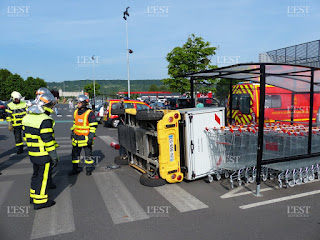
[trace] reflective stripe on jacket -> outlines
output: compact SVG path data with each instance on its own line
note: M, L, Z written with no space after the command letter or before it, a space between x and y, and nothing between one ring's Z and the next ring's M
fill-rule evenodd
M21 126L22 124L22 118L26 115L26 111L27 105L25 102L21 102L17 104L10 102L8 105L8 109L6 109L6 111L8 114L7 118L5 119L9 122L12 122L12 126L14 127Z
M27 144L29 156L32 157L37 157L46 156L50 154L48 152L55 150L58 146L54 138L54 132L53 128L55 124L54 120L50 117L45 114L32 114L32 113L25 116L22 121L24 133L24 139ZM43 127L42 124L46 120L50 120L50 123L48 123L48 127Z

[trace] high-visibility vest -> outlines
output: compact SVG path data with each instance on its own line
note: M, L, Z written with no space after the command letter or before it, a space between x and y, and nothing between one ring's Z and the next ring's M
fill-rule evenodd
M91 111L90 109L89 109L81 115L78 114L78 108L74 113L74 130L73 130L76 135L81 136L88 136L90 131L89 120L88 122L88 117Z
M25 102L21 102L17 104L10 102L8 105L8 109L6 109L6 112L10 115L5 119L9 122L12 122L12 126L14 127L21 126L22 124L22 118L26 115L26 111L27 105Z
M52 133L54 138L54 133L53 128L55 124L55 123L52 118L43 113L44 114L36 114L30 113L25 116L22 121L24 133L24 139L27 144L28 150L29 155L35 157L50 155L47 153L54 150L58 147L58 145L55 140L52 140L48 142L43 142L43 141L40 136L40 134L47 133ZM40 128L43 121L49 119L53 121L53 125L52 128Z

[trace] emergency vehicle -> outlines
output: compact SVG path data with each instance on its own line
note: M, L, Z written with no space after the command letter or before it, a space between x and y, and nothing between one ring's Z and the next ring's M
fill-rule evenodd
M269 85L266 85L265 90L265 123L271 123L276 121L292 123L298 122L301 123L303 122L308 123L309 118L310 96L308 93L297 93L282 88ZM245 83L240 83L232 87L232 123L239 124L239 125L258 122L259 112L260 84L256 83L247 82ZM315 93L314 96L312 122L319 122L320 93ZM227 116L228 124L230 117L230 95L228 97Z

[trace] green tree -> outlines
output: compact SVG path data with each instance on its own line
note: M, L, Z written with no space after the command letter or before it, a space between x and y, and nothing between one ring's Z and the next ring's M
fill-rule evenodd
M89 93L89 97L92 98L94 94L94 84L92 83L90 83L86 85L82 88L86 91L85 92ZM100 85L97 83L95 83L95 94L98 95L100 94L99 88L100 90Z
M9 78L12 74L11 72L6 69L0 69L0 99L3 100L8 99L6 93L5 85L7 80L7 78Z
M39 78L28 77L25 81L26 90L25 88L26 93L25 95L27 99L33 99L35 98L35 94L38 88L39 89L41 87L47 87L47 85L45 81L43 79Z
M154 84L152 84L151 86L150 84L149 90L150 92L154 92L158 91L158 87Z
M165 85L161 85L159 88L159 91L164 91L162 92L168 91L167 87Z
M2 97L5 101L6 100L10 99L11 95L11 94L13 91L17 91L21 93L22 96L25 96L26 92L25 87L24 80L20 75L16 74L12 75L12 74L2 83L4 84L0 86L4 89L3 90L4 93Z
M189 73L216 68L216 66L210 64L211 59L214 54L215 56L215 50L218 48L210 46L211 42L205 42L202 37L196 37L193 33L187 40L187 42L181 47L176 47L169 53L168 53L166 58L168 62L168 73L170 78L163 80L164 84L168 86L172 89L181 93L184 93L190 90L190 84L189 79L180 77L177 76L183 75ZM205 81L211 84L215 84L215 79L210 79ZM205 80L198 80L198 84L202 84Z

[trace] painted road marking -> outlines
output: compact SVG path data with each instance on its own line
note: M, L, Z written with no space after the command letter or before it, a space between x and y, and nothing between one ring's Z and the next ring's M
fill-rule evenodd
M255 203L239 206L240 209L247 209L256 207L261 206L262 206L279 202L286 201L290 200L304 197L309 196L315 195L320 193L320 190L316 190L314 191L298 194L293 195L279 198L269 200Z
M150 218L140 205L114 172L102 172L100 173L93 173L94 178L105 204L112 219L115 224L119 224L146 219Z
M237 192L243 189L247 186L249 186L249 184L245 184L244 186L241 186L221 196L220 197L220 198L225 199L229 198L242 196L246 195L250 195L250 194L254 195L255 193L255 191L253 190L249 190L244 192L238 193ZM267 187L260 190L260 192L264 192L272 190L276 190L281 189L277 186L273 186L275 187ZM306 184L318 182L320 181L320 179L315 179L317 180L310 181L306 183L303 184Z
M167 185L166 185L154 188L157 191L168 201L181 212L185 212L208 208L208 206L177 185L173 184Z
M99 136L99 138L101 138L109 147L111 143L112 142L119 142L113 138L109 136Z
M56 198L56 203L54 206L37 211L34 219L32 231L30 239L34 239L41 238L58 235L60 234L73 232L75 231L75 227L70 187L66 187ZM68 179L64 177L58 177L55 179L57 182L56 187L63 186L62 182L68 181Z

